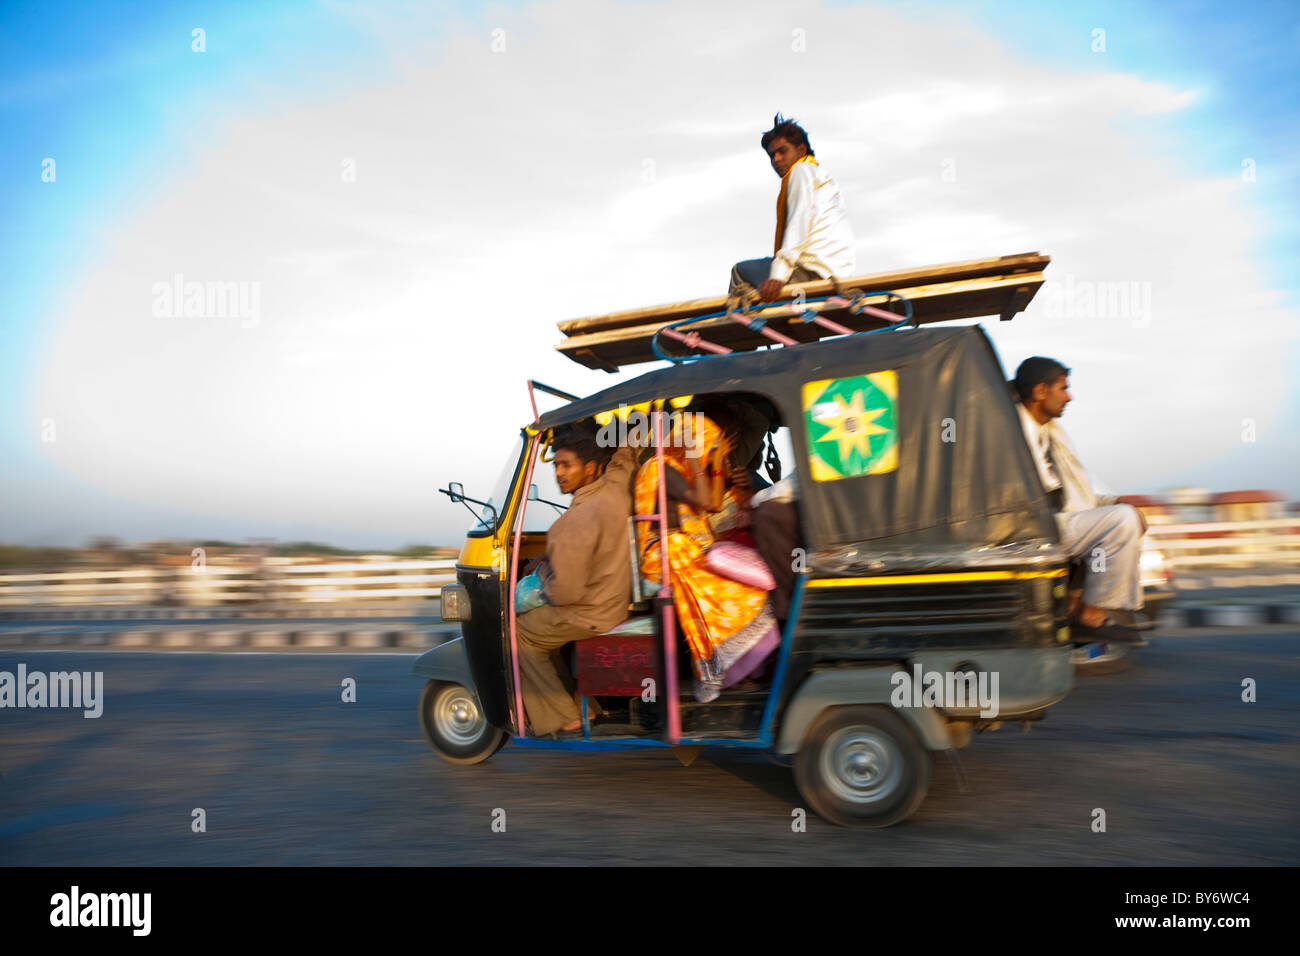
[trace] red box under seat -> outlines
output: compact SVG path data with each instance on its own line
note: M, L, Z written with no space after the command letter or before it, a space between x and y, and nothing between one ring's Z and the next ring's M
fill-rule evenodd
M643 679L648 678L655 680L657 688L659 679L656 663L656 637L652 635L631 635L607 634L575 642L577 665L577 684L579 693L585 696L638 697L644 692Z

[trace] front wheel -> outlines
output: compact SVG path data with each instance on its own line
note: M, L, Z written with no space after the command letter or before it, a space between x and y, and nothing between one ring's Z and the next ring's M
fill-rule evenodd
M473 764L487 760L503 746L508 738L506 731L489 725L473 691L459 684L430 679L422 692L419 703L419 716L421 728L427 740L438 754L447 761L460 764Z
M931 769L930 756L906 722L887 708L869 706L848 706L826 709L811 728L793 763L797 788L818 815L830 822L841 826L887 827L906 819L921 805L928 789Z

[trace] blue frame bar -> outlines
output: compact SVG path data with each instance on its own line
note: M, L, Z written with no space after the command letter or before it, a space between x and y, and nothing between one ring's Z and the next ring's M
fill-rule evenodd
M727 738L682 738L677 745L657 738L642 738L628 737L624 738L593 739L567 738L556 740L545 738L512 738L509 745L527 749L547 749L579 751L611 752L650 748L667 749L677 746L702 746L737 749L743 748L762 749L767 746L762 741Z
M613 751L648 748L667 748L672 746L665 741L655 738L614 738L606 740L588 740L576 738L569 738L554 740L547 738L528 738L516 739L512 738L508 745L528 749L547 749L585 751Z
M768 698L761 721L759 739L766 746L772 746L775 741L775 729L773 725L776 706L786 673L795 628L799 618L807 574L800 573L796 579L790 607L790 612L786 622L786 631L782 639L781 649Z

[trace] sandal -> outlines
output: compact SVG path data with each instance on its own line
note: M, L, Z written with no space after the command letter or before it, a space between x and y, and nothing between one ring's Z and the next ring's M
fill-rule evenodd
M1086 626L1076 621L1070 623L1071 638L1076 642L1087 643L1110 643L1136 645L1140 646L1144 641L1137 629L1116 623L1108 615L1100 625L1093 627Z

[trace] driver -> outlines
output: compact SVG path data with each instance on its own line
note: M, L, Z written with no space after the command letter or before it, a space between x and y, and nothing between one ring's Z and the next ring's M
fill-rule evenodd
M1096 495L1058 420L1072 398L1069 392L1069 369L1053 359L1035 355L1021 363L1013 380L1023 430L1055 514L1062 548L1073 558L1085 557L1085 581L1081 603L1071 609L1071 623L1086 636L1104 640L1134 640L1136 635L1107 612L1139 610L1143 607L1139 564L1146 523L1140 512L1128 504L1118 504L1115 495Z
M548 603L516 617L522 695L532 731L539 736L582 727L577 701L562 681L556 653L563 644L604 634L625 619L631 586L627 524L632 505L630 482L636 464L634 450L625 446L614 449L598 445L596 424L590 420L557 428L552 443L557 483L561 492L574 495L570 507L554 522L547 535L547 550L537 570Z

